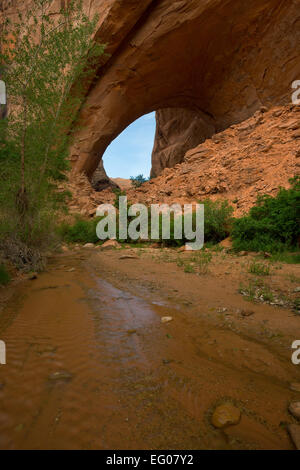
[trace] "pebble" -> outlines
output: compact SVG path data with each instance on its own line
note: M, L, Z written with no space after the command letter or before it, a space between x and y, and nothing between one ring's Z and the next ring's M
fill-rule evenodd
M169 316L165 316L167 317L162 317L161 319L161 323L168 323L172 321L173 319L173 317Z
M70 381L72 378L73 377L71 373L66 371L58 371L49 375L48 379L52 381L64 380L65 381Z
M239 423L241 418L241 414L240 410L230 403L226 403L217 407L214 412L212 418L212 423L215 428L221 429L231 425L235 425Z

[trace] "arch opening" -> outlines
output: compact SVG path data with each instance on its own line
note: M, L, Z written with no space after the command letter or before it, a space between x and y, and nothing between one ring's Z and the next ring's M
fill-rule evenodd
M104 166L109 177L114 178L123 178L127 179L138 174L142 174L147 177L150 175L151 167L151 156L153 148L156 128L155 112L143 116L128 126L107 148L103 156L103 160Z
M154 144L156 127L155 112L144 115L133 122L110 143L105 152L92 178L92 186L98 191L111 187L120 187L120 189L129 189L131 186L131 178L141 175L146 179L150 178L151 166L151 157Z

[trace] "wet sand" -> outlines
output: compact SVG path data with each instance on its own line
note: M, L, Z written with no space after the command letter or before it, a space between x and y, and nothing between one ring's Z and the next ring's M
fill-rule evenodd
M269 338L258 333L260 321L248 318L240 326L234 318L229 321L216 311L226 298L229 309L244 302L239 295L229 295L221 281L210 278L211 292L202 280L202 293L197 279L150 259L120 261L120 252L97 253L92 250L81 250L58 256L51 261L47 270L34 281L26 281L15 288L14 295L0 313L0 338L7 343L7 364L0 367L0 449L294 449L284 426L293 421L287 410L288 403L298 395L289 389L289 383L300 380L300 369L291 363L290 342L299 319L294 317L279 337ZM217 431L211 424L211 416L216 405L229 400L241 410L242 418L238 425ZM278 308L255 306L257 317L274 313L274 332L278 327ZM173 322L161 324L162 316L172 316Z

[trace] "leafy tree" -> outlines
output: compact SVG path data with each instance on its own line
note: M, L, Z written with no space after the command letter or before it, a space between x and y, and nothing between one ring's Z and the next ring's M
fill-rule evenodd
M90 19L84 14L81 0L69 0L56 16L49 13L53 0L33 0L32 7L23 13L19 12L17 22L6 21L1 30L0 39L2 72L1 77L6 84L9 112L7 117L0 122L0 240L3 244L8 239L26 246L40 246L43 241L47 243L51 225L51 217L62 204L62 194L57 191L57 181L64 177L64 173L68 168L68 149L74 130L73 124L86 91L94 77L95 64L104 50L104 46L96 43L92 39L98 17Z

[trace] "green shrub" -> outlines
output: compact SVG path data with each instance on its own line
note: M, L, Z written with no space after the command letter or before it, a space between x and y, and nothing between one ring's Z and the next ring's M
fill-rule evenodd
M7 285L10 281L10 276L6 269L3 265L0 265L0 285Z
M233 208L229 205L228 201L213 201L207 200L203 202L199 202L200 204L204 204L205 211L204 232L205 244L215 245L229 236L231 227L233 220L232 213L233 215ZM173 214L171 214L170 223L170 240L163 240L163 243L168 246L181 246L188 242L194 240L189 240L184 237L184 216L178 216L181 218L183 238L177 240L174 236L174 227L175 219ZM162 216L160 216L160 237L158 241L162 241ZM196 214L193 212L193 228L196 229Z
M191 264L187 264L184 269L184 272L187 273L193 273L195 272L193 266Z
M266 251L270 252L287 251L296 249L300 235L300 183L299 176L291 180L291 188L286 190L281 187L276 197L266 195L258 197L256 205L250 210L249 215L236 220L231 234L234 249L238 250L255 251Z
M57 229L62 239L68 243L95 243L99 242L96 232L96 228L98 221L99 223L100 218L96 218L89 220L85 220L78 215L73 225L68 224L64 223Z
M229 236L231 228L233 221L233 207L229 205L228 201L213 201L207 200L203 203L205 207L205 227L204 231L205 239L205 243L210 242L217 243L223 240Z
M215 202L209 201L205 201L205 241L215 244L228 236L232 219L233 208L229 206L227 201L219 201ZM59 233L66 242L81 243L97 243L99 240L96 234L96 227L101 218L97 218L90 220L86 220L78 216L74 224L63 224L59 229ZM170 214L170 238L166 240L162 238L163 227L162 220L163 222L162 214L159 215L159 238L151 241L159 242L166 246L170 246L179 247L192 240L187 240L184 236L184 216L179 216L175 219L174 213ZM183 237L180 239L175 238L175 221L177 219L182 225L182 231ZM117 239L119 242L138 243L142 240L133 240L130 238L124 239L120 239L118 234L119 218L117 213ZM114 206L118 209L119 200L119 196L127 195L117 190L115 192L116 196ZM149 232L150 234L151 220L151 208L148 209ZM196 229L196 215L194 212L193 217L193 228ZM128 217L128 224L136 218L134 217Z
M284 263L291 264L299 264L300 262L300 253L281 252L279 253L274 253L271 258L271 261Z

